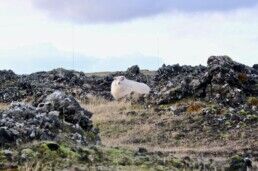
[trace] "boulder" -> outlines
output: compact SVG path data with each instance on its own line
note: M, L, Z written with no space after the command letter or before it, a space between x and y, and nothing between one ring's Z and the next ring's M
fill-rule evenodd
M236 106L242 103L246 100L245 97L252 95L258 96L257 82L258 84L258 72L254 69L245 65L236 62L227 56L211 56L208 60L208 72L209 82L211 86L210 93L212 99L217 97L218 102L221 102L229 105Z
M201 98L209 100L213 100L217 102L234 107L238 106L246 102L246 98L250 96L258 96L258 72L253 68L239 63L234 61L228 56L211 56L207 62L207 67L201 66L180 66L179 64L173 65L164 65L160 68L158 70L152 82L152 88L153 90L149 97L151 103L158 104L168 104L175 101L188 97Z
M97 133L93 127L90 118L92 113L82 108L78 102L72 97L67 95L63 92L59 91L56 91L51 94L45 97L38 107L23 103L12 103L10 107L6 110L0 113L0 145L3 146L20 145L18 144L30 142L34 140L44 140L59 141L72 142L83 145L92 144L96 143L98 139ZM91 132L92 137L87 137L87 132ZM80 137L79 141L76 137Z

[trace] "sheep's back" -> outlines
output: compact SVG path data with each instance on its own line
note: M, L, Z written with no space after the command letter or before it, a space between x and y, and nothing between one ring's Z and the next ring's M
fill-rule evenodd
M143 83L141 83L131 80L126 79L121 83L123 84L117 85L116 86L115 81L112 82L111 87L111 92L112 96L116 99L119 99L128 95L132 92L135 92L141 94L148 94L150 90L150 87L147 85Z
M141 83L131 80L126 80L128 81L127 86L128 84L128 89L132 90L131 91L130 94L132 91L142 94L148 94L150 90L149 86L143 83Z

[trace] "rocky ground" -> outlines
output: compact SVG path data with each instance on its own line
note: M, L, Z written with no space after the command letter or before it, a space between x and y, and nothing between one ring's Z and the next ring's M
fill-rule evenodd
M182 169L197 170L213 170L223 168L230 170L244 170L252 164L253 171L257 169L258 155L258 69L257 65L250 67L236 62L226 56L211 56L207 62L207 66L196 66L164 65L156 71L141 71L138 66L133 66L124 72L120 72L101 74L90 74L62 69L58 69L47 72L40 72L27 75L16 75L13 71L0 70L0 144L2 148L0 152L0 168L13 168L23 170L47 170L51 168L59 169L70 168L76 170L86 170L90 167L101 170L112 170L116 167L120 170L150 170L178 170ZM114 101L110 93L110 87L114 76L123 75L130 79L147 83L151 88L151 93L145 97L133 94L118 102Z

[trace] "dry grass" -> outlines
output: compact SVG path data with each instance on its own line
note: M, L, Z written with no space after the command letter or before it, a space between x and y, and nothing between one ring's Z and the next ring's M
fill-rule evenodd
M126 111L130 111L131 105L131 104L125 102L109 101L106 100L102 98L97 97L93 97L88 104L83 104L81 105L94 114L92 118L92 119L94 122L95 123L100 123L114 120L119 121L125 120L129 118L121 113L121 111L126 112Z
M99 128L100 132L100 136L102 144L108 147L127 147L132 149L136 149L139 147L146 147L150 152L152 148L159 151L171 151L177 153L192 152L192 149L199 149L195 153L202 152L203 147L215 148L223 146L222 149L231 143L235 143L234 147L242 147L242 142L240 139L230 140L219 140L221 139L214 140L215 136L210 136L209 130L203 130L207 132L198 132L197 128L199 126L197 122L201 119L202 115L194 115L197 117L193 117L187 112L196 113L201 111L207 104L197 101L193 102L189 101L185 102L189 106L186 113L179 116L173 115L169 112L163 111L155 111L152 108L148 109L143 108L143 106L139 106L131 105L131 103L127 102L108 101L103 99L94 97L86 104L82 104L86 109L94 113L92 118L94 126ZM228 132L228 135L233 135L232 133ZM184 130L188 132L184 134ZM250 140L250 144L253 145L253 144ZM207 152L211 152L209 149Z
M248 104L252 106L258 106L258 98L256 97L249 97L248 100Z
M9 104L5 103L0 103L0 110L4 110L8 108Z
M51 168L49 168L45 166L43 166L45 165L39 162L35 162L37 163L27 163L23 166L22 166L17 170L22 171L46 171L50 169Z
M191 102L188 107L187 110L188 113L197 113L201 111L201 109L203 109L205 107L204 104L203 104L200 102Z
M150 135L153 130L153 124L146 122L141 123L141 120L139 114L146 110L141 107L137 106L132 106L130 103L122 101L118 102L119 101L107 101L103 99L94 97L88 104L82 104L86 109L94 113L92 118L94 125L100 129L100 134L103 144L107 146L120 146L127 143L133 142L137 140L141 141L145 135Z
M161 113L160 115L152 109L145 109L143 106L133 105L129 102L107 101L103 99L94 97L86 104L82 104L86 109L94 113L92 118L94 126L100 128L100 134L101 140L103 145L110 147L119 146L133 146L137 147L142 146L159 146L160 143L163 147L167 146L171 146L176 142L173 138L174 132L168 130L179 122L178 121L182 122L181 116L171 116L171 113Z
M109 101L99 98L94 97L86 104L82 104L86 109L94 113L92 119L95 127L98 127L100 130L100 135L103 145L110 147L115 146L158 146L163 148L172 147L176 145L180 145L184 144L189 143L187 137L182 137L178 130L184 129L189 126L186 119L184 118L188 116L178 116L172 115L168 112L154 112L153 109L145 109L141 106L132 105L128 102ZM190 105L188 110L192 112L197 112L203 108L203 103L195 102Z

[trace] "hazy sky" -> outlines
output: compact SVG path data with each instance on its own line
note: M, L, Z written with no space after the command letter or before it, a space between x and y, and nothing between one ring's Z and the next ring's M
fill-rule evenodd
M138 64L141 68L156 69L164 63L169 64L177 63L191 65L206 64L207 58L212 55L229 55L235 60L250 65L258 62L258 0L252 0L128 0L0 0L0 69L12 69L18 73L27 73L61 67L79 70L87 72L113 70L123 70L134 64Z

